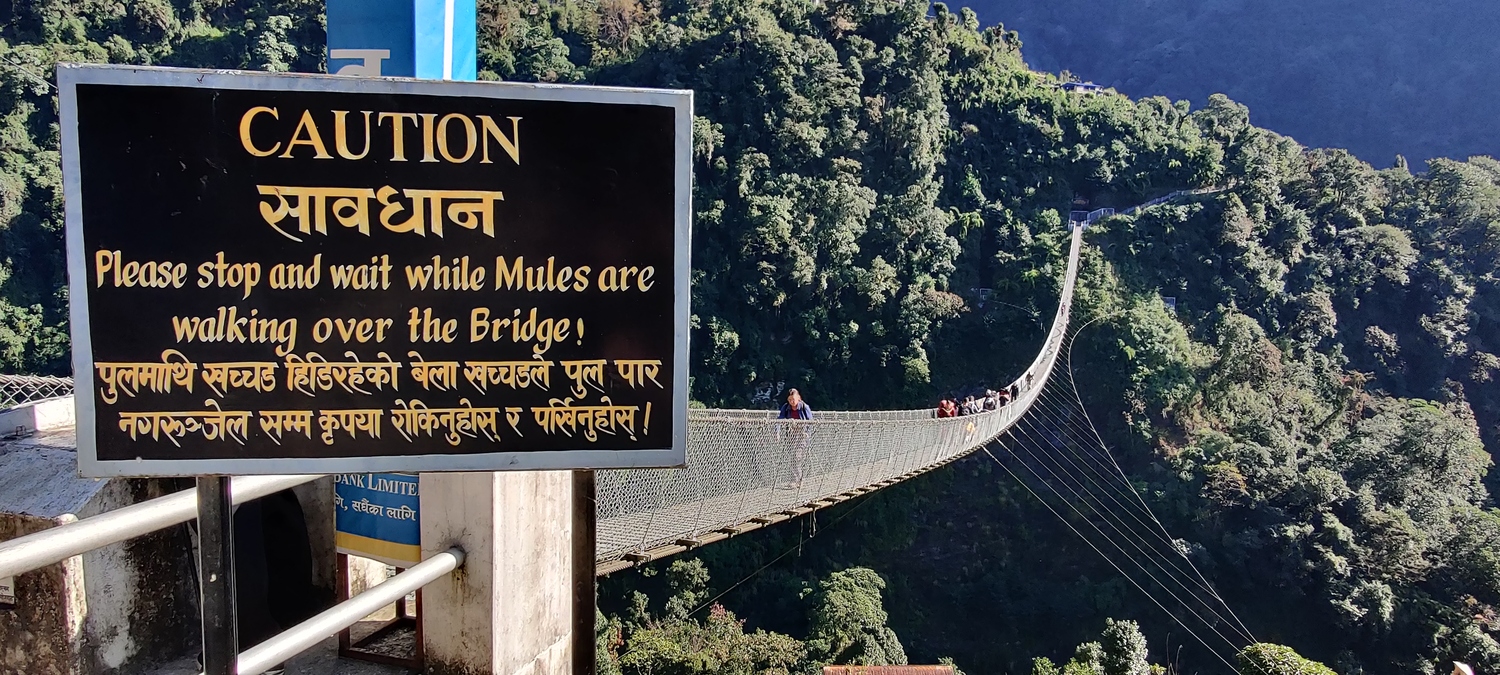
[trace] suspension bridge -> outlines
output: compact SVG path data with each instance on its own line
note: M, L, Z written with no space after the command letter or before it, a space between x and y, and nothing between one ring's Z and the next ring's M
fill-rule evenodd
M937 418L933 409L878 411L819 411L813 420L780 420L774 411L709 409L690 410L687 466L680 468L597 472L595 574L606 575L798 517L879 490L961 459L1002 438L1031 480L1000 464L1173 618L1184 612L1208 628L1200 639L1207 644L1215 633L1232 648L1254 640L1128 485L1128 480L1103 450L1102 439L1084 433L1082 404L1050 385L1068 343L1070 311L1085 226L1101 215L1088 214L1073 223L1057 311L1033 361L1012 383L1017 397L997 410L952 418ZM27 572L84 552L194 518L189 493L178 495L173 517L156 519L123 532L106 533L103 522L86 534L84 526L97 517L0 543L0 578ZM320 634L289 635L295 628L241 655L240 673L273 663L325 638L332 619L319 625ZM0 380L0 410L28 401L72 394L68 379L9 376ZM400 597L463 563L461 550L439 555L375 588L391 598ZM244 482L245 499L317 478L305 475ZM1055 504L1066 505L1101 537L1079 530ZM1147 587L1167 589L1178 611L1167 608ZM1071 467L1050 464L1065 448L1074 452ZM1078 446L1095 446L1101 457L1077 455ZM346 626L359 619L350 607L339 620ZM58 533L70 530L76 533L69 541ZM1052 490L1051 501L1037 490ZM7 450L0 444L0 465Z
M598 482L598 563L601 574L623 569L635 563L667 556L787 519L889 486L959 459L998 438L1025 416L1049 380L1066 333L1084 228L1074 227L1059 306L1048 334L1031 365L1013 383L1019 393L1015 400L997 410L963 417L937 418L934 409L816 413L814 420L778 420L774 411L696 409L689 416L688 466L676 469L601 472Z
M601 471L597 477L598 574L607 574L789 519L889 486L959 459L999 437L1024 417L1049 379L1066 331L1083 230L1075 227L1057 313L1035 360L1013 383L1019 393L1013 402L997 410L976 415L938 419L933 409L878 411L819 411L812 420L778 420L776 411L697 409L690 411L688 460L685 468ZM72 393L70 379L11 376L0 387L12 402Z

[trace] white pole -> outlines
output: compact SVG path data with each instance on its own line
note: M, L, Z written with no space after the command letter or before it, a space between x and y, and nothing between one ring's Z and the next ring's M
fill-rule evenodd
M456 546L433 556L397 575L307 620L240 654L237 665L237 675L259 675L268 669L295 656L384 607L442 577L463 565L466 553Z
M198 516L196 489L189 489L0 543L0 578L16 576L104 546L124 541L194 519ZM233 502L238 504L318 479L317 475L234 477L231 486Z

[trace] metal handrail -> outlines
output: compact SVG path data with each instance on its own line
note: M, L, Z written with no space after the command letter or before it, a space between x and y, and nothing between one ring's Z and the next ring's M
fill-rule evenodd
M297 625L238 655L236 666L236 675L259 675L268 669L295 656L414 591L463 566L466 554L462 549L455 547L431 557L399 574Z
M74 384L72 377L62 377L6 374L0 373L0 411L29 403L63 397L72 395Z
M18 538L0 542L0 578L15 576L50 565L104 546L121 542L194 519L198 515L196 490L190 489L96 515ZM232 500L236 505L317 479L317 475L234 477L231 482Z
M198 517L196 489L188 489L0 543L0 577L20 575L95 549L142 536ZM259 675L274 666L302 652L386 606L464 565L465 552L457 546L434 556L240 654L237 660L237 675ZM319 475L233 477L231 481L231 499L235 505L318 479Z

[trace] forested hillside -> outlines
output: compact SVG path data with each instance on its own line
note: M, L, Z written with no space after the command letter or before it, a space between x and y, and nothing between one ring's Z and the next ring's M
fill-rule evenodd
M1484 0L1383 0L1304 2L1293 0L1223 1L1187 0L976 0L972 5L986 25L1002 22L1024 35L1028 64L1051 73L1065 71L1132 95L1162 95L1203 104L1212 93L1224 93L1252 107L1257 124L1291 136L1308 145L1345 147L1379 167L1390 166L1400 153L1417 165L1430 158L1500 153L1500 133L1488 112L1500 104L1500 44L1492 38L1500 29L1500 4Z
M0 242L0 371L67 375L70 369L66 323L67 303L62 242L63 212L53 68L58 61L129 63L156 65L320 72L325 56L321 0L270 0L266 1L202 0L175 3L168 0L39 0L0 3Z
M693 398L710 406L750 406L795 385L816 408L925 406L952 389L1009 380L1033 354L1043 332L1034 315L1055 307L1070 202L1125 206L1185 187L1225 188L1106 221L1090 231L1074 323L1099 319L1078 337L1075 364L1089 410L1138 491L1262 641L1285 644L1344 673L1434 673L1455 657L1500 670L1500 516L1491 508L1488 448L1500 447L1500 288L1500 163L1484 158L1378 171L1342 150L1311 150L1250 122L1247 108L1219 95L1197 110L1162 98L1069 94L1023 64L1017 33L981 26L974 13L902 0L527 1L482 0L480 65L482 77L695 89ZM604 662L627 673L790 672L825 662L933 661L949 655L970 673L1018 673L1144 673L1148 661L1200 673L1223 669L988 459L979 456L818 517L704 549L702 562L611 579L604 587ZM7 132L0 136L0 364L6 371L67 372L66 338L52 62L60 59L318 71L322 57L318 2L51 0L0 11L0 108ZM1251 665L1292 659L1266 646L1250 653Z

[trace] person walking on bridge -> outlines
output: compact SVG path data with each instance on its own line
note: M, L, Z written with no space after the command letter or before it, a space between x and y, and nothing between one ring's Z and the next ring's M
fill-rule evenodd
M799 419L808 420L812 419L812 411L806 402L802 399L798 390L794 388L788 390L787 402L781 407L778 419Z
M795 489L801 487L807 450L810 443L811 428L798 424L794 421L811 420L813 416L811 408L802 398L798 390L793 388L788 390L787 401L781 408L778 416L778 420L793 420L788 430L791 443L792 481L789 487Z

